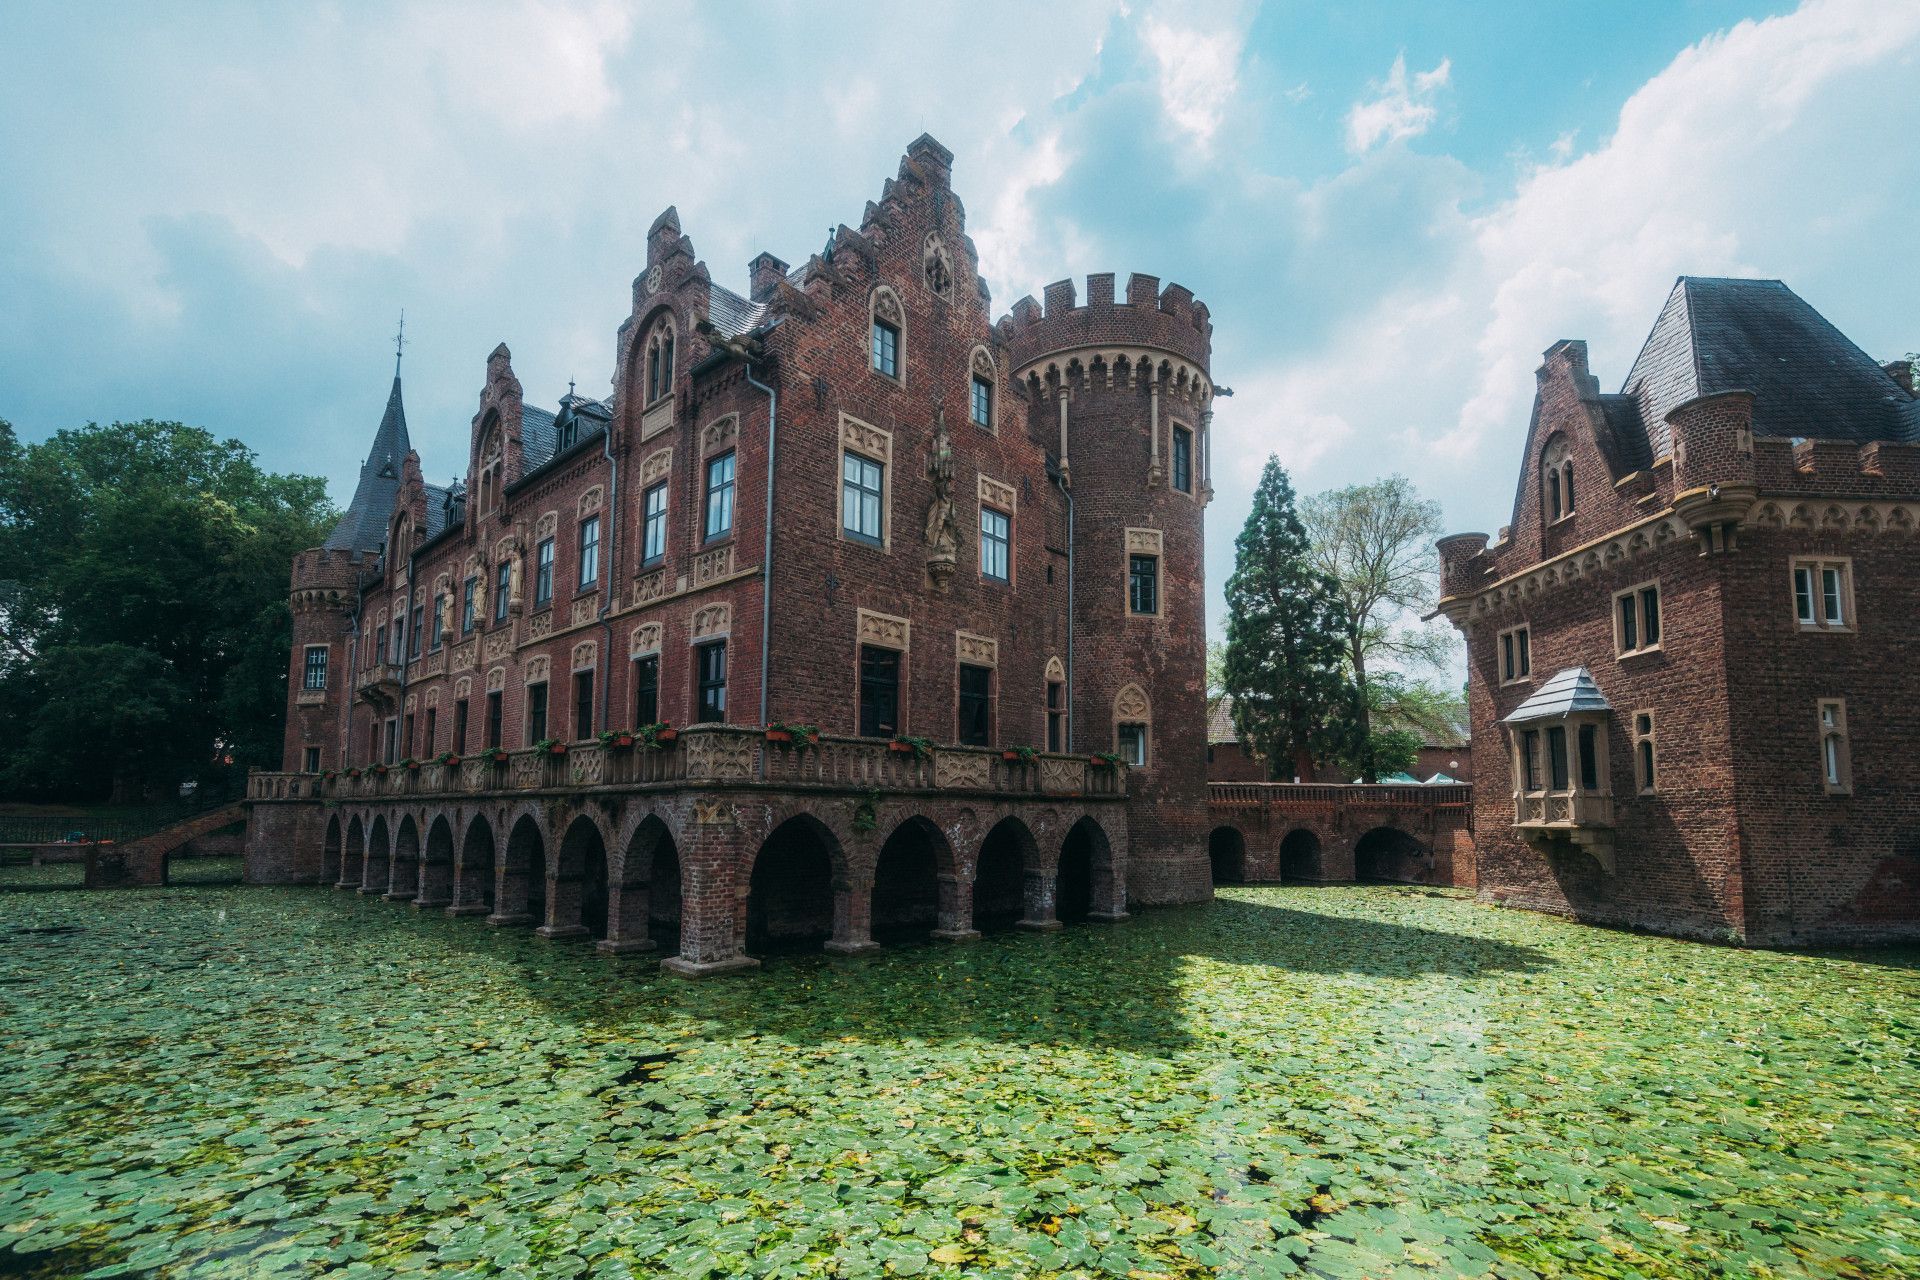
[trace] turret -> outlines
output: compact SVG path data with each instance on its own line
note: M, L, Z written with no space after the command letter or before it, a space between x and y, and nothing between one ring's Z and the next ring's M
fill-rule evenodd
M1027 390L1033 434L1048 441L1073 506L1072 749L1144 760L1131 771L1129 888L1140 901L1191 900L1206 893L1204 508L1212 493L1207 460L1213 386L1209 369L1211 326L1208 310L1186 288L1136 273L1119 301L1111 273L1089 276L1084 306L1071 280L1050 285L1043 306L1026 297L996 327L1010 351L1014 384Z

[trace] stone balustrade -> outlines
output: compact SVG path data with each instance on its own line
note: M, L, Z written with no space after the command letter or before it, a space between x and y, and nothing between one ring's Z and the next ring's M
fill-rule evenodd
M1214 808L1228 809L1300 808L1308 806L1424 809L1467 808L1471 802L1471 784L1316 784L1217 782L1209 784L1209 802Z

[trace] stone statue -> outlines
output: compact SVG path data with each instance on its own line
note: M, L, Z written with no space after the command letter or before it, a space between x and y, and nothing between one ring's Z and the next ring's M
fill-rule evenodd
M454 627L453 610L453 596L450 590L439 597L438 615L436 622L439 633L444 640L452 636Z
M958 553L958 532L954 517L952 490L954 466L950 436L946 430L943 410L937 417L932 447L927 466L927 473L932 483L934 495L927 514L925 537L931 556L943 555L950 558Z
M522 601L523 558L516 546L509 559L508 599L511 607L518 609Z
M487 618L486 607L486 582L483 575L476 578L473 596L473 614L476 624L483 621Z

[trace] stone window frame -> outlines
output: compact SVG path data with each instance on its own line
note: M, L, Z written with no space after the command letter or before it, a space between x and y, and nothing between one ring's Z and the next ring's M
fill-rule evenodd
M693 546L697 549L706 549L728 543L737 535L740 506L739 499L741 488L740 463L738 450L739 414L729 413L709 423L701 429L699 463L695 481L699 498L692 513L695 523ZM718 459L729 454L733 455L732 500L728 525L724 531L710 536L706 532L709 498L709 469Z
M1124 531L1120 578L1123 616L1130 619L1164 620L1166 616L1166 581L1163 531L1156 528L1127 527ZM1132 558L1137 555L1154 557L1156 561L1154 612L1134 611L1131 588Z
M1496 637L1495 659L1497 682L1502 687L1531 682L1531 647L1530 624L1523 622L1499 632ZM1508 674L1511 666L1513 674ZM1509 662L1510 657L1516 660Z
M1542 512L1547 526L1551 527L1571 518L1575 513L1575 491L1573 483L1572 448L1565 433L1556 431L1543 445L1540 456L1540 473Z
M534 577L533 606L536 612L545 610L552 605L554 593L553 589L557 566L556 538L550 533L536 542L534 552Z
M642 409L650 408L673 397L675 384L675 368L678 340L677 323L671 310L662 313L650 326L640 345L642 364L639 381L642 391Z
M897 651L899 658L895 737L906 736L910 731L910 712L912 623L910 618L857 608L852 661L853 677L852 733L858 737L861 725L860 694L861 690L860 651L864 646Z
M570 656L572 682L568 690L576 696L568 708L568 727L577 729L577 694L579 677L583 674L592 675L596 687L590 688L590 696L598 695L598 646L596 641L586 640L573 645ZM572 737L574 741L583 742L590 740L592 736L591 724L598 721L598 711L590 711L589 734Z
M1849 634L1857 629L1851 556L1790 556L1789 571L1789 588L1795 627L1801 633ZM1839 605L1844 620L1836 624L1828 619L1824 587L1824 573L1831 570L1839 572ZM1813 614L1811 620L1799 610L1799 575L1803 569L1809 573L1809 604Z
M895 473L893 463L894 434L842 411L839 416L840 447L837 453L832 494L833 522L837 539L846 544L890 552ZM879 466L881 471L881 528L878 542L846 529L844 516L845 456L849 452Z
M1192 426L1176 419L1170 419L1168 433L1167 473L1169 490L1192 500L1198 500L1197 470L1198 433ZM1183 433L1186 437L1187 455L1187 484L1183 487L1177 483L1178 473L1175 462L1177 456L1176 447Z
M603 549L603 523L601 513L597 510L580 517L576 524L576 596L598 592L601 584ZM590 543L587 535L590 527L593 535Z
M863 341L868 371L874 376L903 389L907 387L907 365L908 333L905 307L898 293L887 284L878 284L869 293L868 322ZM880 323L888 325L894 332L895 372L890 374L877 367L873 335L875 326Z
M984 744L969 744L991 746L996 739L1001 725L999 706L1001 681L998 670L998 643L995 638L957 629L955 634L953 739L954 743L962 743L960 704L960 667L965 666L984 668L990 672L987 698L988 742Z
M664 564L667 560L671 542L672 497L671 488L674 449L669 445L648 454L641 462L638 475L638 526L640 533L640 568L651 569ZM650 495L657 490L663 494L661 544L660 555L649 558L646 553L646 538L648 530L647 504Z
M328 688L328 678L331 661L331 646L328 642L303 645L302 656L302 676L300 688L303 693L325 692ZM312 656L317 650L323 655L316 669ZM317 670L318 683L313 682Z
M977 501L976 524L982 555L976 557L976 572L981 582L1011 589L1016 584L1016 530L1018 522L1018 491L1015 486L997 480L981 472L977 478L976 495ZM1003 579L987 574L982 560L986 541L984 526L984 510L993 510L1007 519L1006 549L1007 553L1006 575Z
M1821 698L1816 700L1816 724L1818 733L1820 778L1824 792L1831 796L1845 796L1853 794L1850 730L1848 725L1846 698Z
M1629 719L1635 788L1636 795L1657 795L1659 773L1657 723L1655 710L1648 708L1631 711Z
M476 521L490 515L503 504L505 429L497 410L489 410L487 420L483 423L475 466L473 516Z
M967 386L970 424L992 435L998 435L1001 412L998 369L990 349L984 344L975 344L970 353ZM987 422L981 423L974 416L974 388L976 381L985 383L987 394Z
M1616 660L1664 652L1665 633L1660 579L1654 578L1636 583L1612 594L1611 623ZM1630 598L1632 602L1632 614L1635 644L1627 647L1626 626L1622 619L1621 601ZM1654 640L1648 641L1644 638L1648 629L1646 625L1645 594L1650 591L1653 596Z
M1042 701L1045 750L1066 752L1070 741L1070 714L1065 693L1066 675L1065 665L1059 656L1053 655L1048 658L1043 675ZM1048 700L1053 687L1060 688L1060 705L1055 709ZM1059 747L1053 745L1052 729L1055 716L1060 722Z
M1147 768L1152 766L1154 758L1153 716L1151 699L1142 686L1136 682L1129 682L1117 692L1112 704L1111 727L1112 750L1126 760L1130 767ZM1122 749L1121 728L1126 725L1138 725L1140 729L1141 752L1138 763L1129 758Z

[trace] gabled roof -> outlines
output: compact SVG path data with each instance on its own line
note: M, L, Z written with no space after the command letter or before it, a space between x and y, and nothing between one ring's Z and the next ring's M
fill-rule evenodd
M768 304L753 302L718 284L710 287L708 321L716 331L727 338L737 338L756 330L769 312Z
M1223 695L1215 704L1209 716L1207 739L1208 745L1227 744L1238 744L1239 736L1233 722L1233 698Z
M401 380L396 372L385 411L360 474L350 506L322 545L326 550L381 551L386 543L387 529L401 481L402 465L411 448L404 414Z
M1551 677L1530 697L1503 719L1503 723L1516 724L1561 718L1579 712L1611 712L1611 707L1585 666L1562 669Z
M1752 425L1755 436L1896 441L1920 439L1920 403L1874 360L1781 281L1682 276L1676 282L1623 387L1622 394L1635 400L1652 458L1672 451L1671 429L1664 419L1673 408L1701 396L1740 389L1755 393Z

